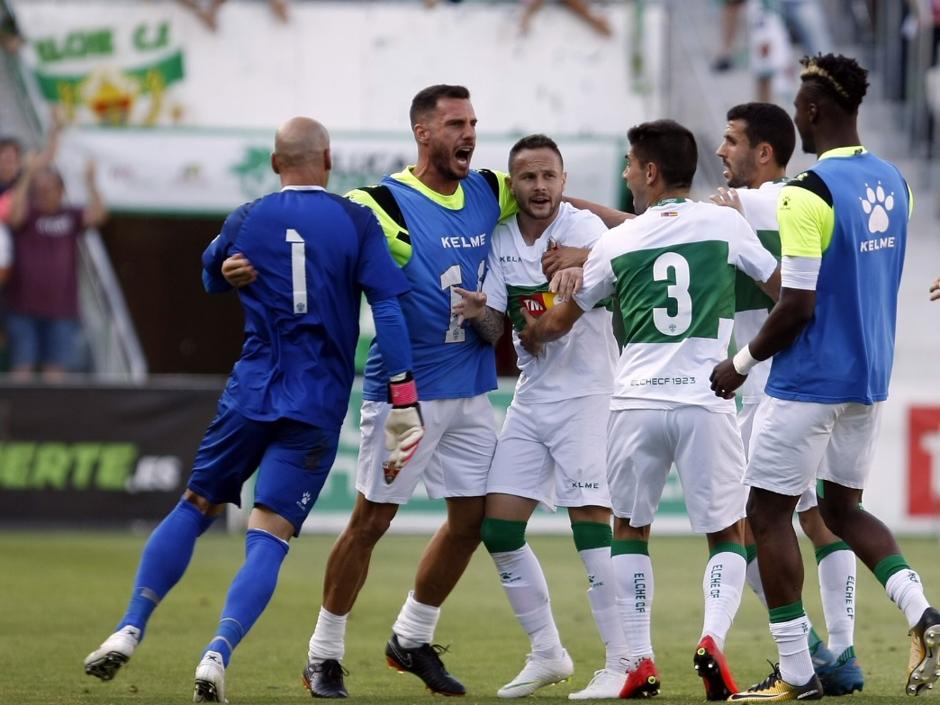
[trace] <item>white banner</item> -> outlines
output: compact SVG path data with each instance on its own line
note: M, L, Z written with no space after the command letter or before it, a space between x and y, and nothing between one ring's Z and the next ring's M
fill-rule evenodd
M99 186L110 209L117 211L225 214L243 203L279 188L278 178L270 168L273 130L212 130L177 128L138 129L69 128L63 136L59 162L73 199L80 202L83 196L82 170L90 157L97 161ZM341 133L332 136L333 169L329 190L339 193L376 182L385 174L397 171L415 160L416 148L410 132L399 136L379 135L350 135ZM610 205L618 204L625 145L615 138L560 138L559 143L568 173L568 193ZM480 137L473 159L474 166L505 170L509 150L517 137Z

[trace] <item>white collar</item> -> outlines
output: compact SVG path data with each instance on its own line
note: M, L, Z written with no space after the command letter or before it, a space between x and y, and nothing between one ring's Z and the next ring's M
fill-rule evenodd
M288 185L290 186L285 186L280 189L281 192L290 190L299 191L313 191L318 190L322 191L325 190L324 187L317 185Z

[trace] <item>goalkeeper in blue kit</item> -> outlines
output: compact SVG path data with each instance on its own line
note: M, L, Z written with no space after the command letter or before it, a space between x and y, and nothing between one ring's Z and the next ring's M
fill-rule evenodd
M323 485L333 463L353 381L360 303L363 292L371 306L389 377L388 393L392 408L383 426L390 467L400 469L412 457L423 434L407 328L397 299L411 287L393 261L382 230L369 209L325 191L331 167L329 136L324 126L309 118L293 118L278 129L271 163L283 189L234 210L203 254L203 280L207 292L221 292L230 288L220 273L223 260L237 253L251 263L253 283L237 290L245 313L245 343L219 401L217 414L204 434L184 496L151 535L142 554L129 605L115 632L85 659L85 673L109 681L141 644L151 613L186 571L197 539L229 503L239 504L242 484L258 470L253 508L248 521L245 562L231 584L216 633L207 645L195 674L194 702L225 702L225 671L234 650L271 600L290 538L298 534Z

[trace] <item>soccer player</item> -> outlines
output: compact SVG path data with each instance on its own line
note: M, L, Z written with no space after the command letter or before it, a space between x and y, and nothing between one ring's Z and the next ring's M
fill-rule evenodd
M907 183L895 166L876 157L861 146L857 130L857 112L868 87L867 73L854 59L830 54L803 58L802 85L795 99L795 120L804 151L818 154L818 163L792 180L780 193L777 212L783 260L781 297L758 333L734 358L721 362L712 373L712 388L718 396L730 399L757 362L774 356L766 391L769 397L756 417L745 483L751 487L747 514L757 542L758 561L770 613L771 632L779 649L779 666L762 682L731 697L735 702L821 698L823 688L814 672L806 637L809 627L801 601L803 569L790 518L801 494L819 478L824 481L818 504L825 523L870 568L905 615L912 639L906 693L916 695L940 676L940 613L927 602L918 574L909 567L888 528L861 507L860 500L871 466L882 401L886 398L893 357L897 296L905 249L911 198Z
M543 345L566 334L579 319L605 297L615 295L625 322L625 342L616 373L608 431L608 479L614 516L613 562L621 620L629 651L629 673L620 698L654 696L661 688L650 637L650 614L654 585L648 546L651 525L671 464L677 465L693 530L706 535L710 553L704 576L705 619L694 662L710 700L723 699L737 688L721 653L744 587L746 564L740 520L744 517L745 489L739 482L744 469L744 453L733 401L714 402L706 376L715 362L723 357L730 340L734 309L735 270L741 268L775 295L777 263L737 211L687 199L696 167L696 145L692 133L672 120L661 120L634 126L628 133L630 147L624 176L634 196L638 216L603 235L590 252L584 267L583 288L572 298L535 319L522 310L527 323L519 338L530 353L539 355Z
M229 503L239 504L242 484L258 469L254 505L248 520L245 562L231 584L216 634L209 643L196 670L194 702L225 702L224 675L232 653L262 612L273 593L290 538L296 535L318 496L333 462L354 376L354 352L358 336L358 312L363 291L372 306L390 380L387 391L394 407L385 425L397 468L408 460L422 434L406 328L398 300L410 287L394 261L371 211L324 191L331 167L328 131L314 119L292 118L277 130L271 168L280 176L282 189L233 211L203 255L203 283L210 292L229 288L218 272L223 259L235 251L245 254L258 274L257 282L238 291L245 313L245 343L199 449L184 496L151 536L142 554L129 605L115 632L85 659L85 672L109 681L139 646L152 612L185 572L197 539Z
M385 653L391 667L418 675L433 693L464 695L465 687L447 672L432 641L441 605L464 571L480 540L487 475L496 443L495 418L486 393L496 387L495 350L451 309L461 298L455 289L476 290L480 284L495 223L516 210L504 173L470 170L478 123L466 87L439 84L421 90L412 100L410 120L418 151L416 164L383 179L379 185L350 192L349 198L373 209L412 291L401 299L414 358L414 371L427 431L419 450L401 474L388 467L381 429L390 408L384 392L391 371L382 341L372 347L365 369L356 503L348 524L338 539L327 562L322 607L310 642L304 678L314 697L346 697L342 665L347 617L366 578L372 551L402 504L407 503L419 481L423 481L430 498L445 498L448 518L431 540L420 561L414 585L397 617Z
M780 243L776 212L778 195L786 182L786 167L795 146L795 131L789 115L779 106L766 103L745 103L729 109L723 140L716 153L724 164L724 175L730 189L721 189L712 199L715 203L736 207L755 230L763 245L779 259ZM855 608L856 560L849 547L827 528L818 511L815 487L810 487L801 496L796 508L801 526L815 548L822 601L829 639L828 649L811 625L809 633L810 649L815 671L819 675L826 695L844 695L863 688L863 673L857 662L853 645ZM774 303L750 279L739 272L737 277L734 334L737 348L744 347L761 327ZM751 370L741 389L741 405L738 418L746 453L750 442L755 414L765 399L764 389L770 369L770 361L765 361ZM747 528L748 583L766 607L751 530Z
M551 247L590 248L607 228L596 215L561 202L566 178L562 156L555 142L545 135L531 135L518 140L509 153L510 184L520 211L496 227L482 292L457 290L464 300L455 307L487 341L495 345L502 333L506 314L511 318L520 376L498 441L487 484L486 513L482 527L482 541L491 555L515 615L531 639L531 652L521 673L497 692L500 697L522 697L573 675L573 662L563 647L551 611L549 591L540 563L525 539L526 525L537 505L567 507L576 547L588 573L588 599L606 650L606 662L584 690L568 695L570 699L617 698L625 680L626 642L618 619L611 559L610 503L606 473L606 422L617 352L608 309L596 307L579 320L570 334L548 345L538 359L524 351L517 334L523 326L522 307L537 317L559 301L561 278L581 272L560 273L551 286L542 271L542 255Z

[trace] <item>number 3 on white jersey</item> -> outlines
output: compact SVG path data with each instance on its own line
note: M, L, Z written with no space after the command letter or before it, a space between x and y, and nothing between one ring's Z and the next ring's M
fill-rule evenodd
M291 250L291 259L293 302L293 312L299 315L306 314L308 310L305 263L305 242L299 233L293 229L286 229L286 242L290 244Z
M664 307L653 308L653 321L656 328L663 334L669 336L675 336L682 335L690 327L692 320L692 301L689 293L690 273L688 261L682 256L674 252L666 252L659 256L653 264L653 281L666 281L670 279L669 270L674 271L675 283L667 286L667 297L676 301L676 315L670 315L668 309Z

